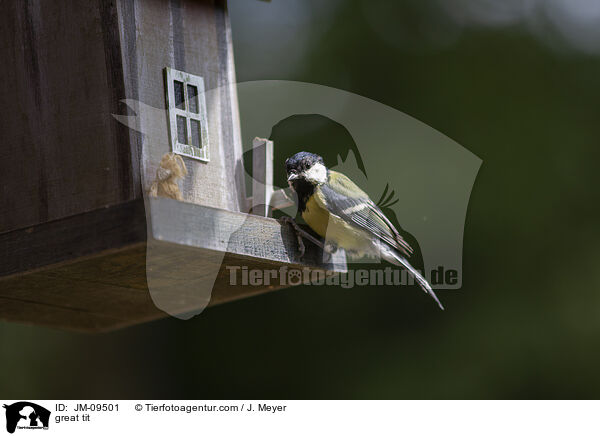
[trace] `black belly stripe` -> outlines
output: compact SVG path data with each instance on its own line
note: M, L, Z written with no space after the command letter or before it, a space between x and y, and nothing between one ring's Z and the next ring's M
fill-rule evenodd
M316 186L305 180L299 179L293 182L293 187L298 197L298 202L299 212L302 213L306 210L306 204L309 199L313 194Z

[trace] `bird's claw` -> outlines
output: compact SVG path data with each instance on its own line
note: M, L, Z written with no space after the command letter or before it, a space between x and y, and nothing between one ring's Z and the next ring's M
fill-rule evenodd
M278 220L283 224L287 224L291 225L294 230L297 240L299 255L299 259L302 259L305 253L305 245L302 238L302 234L303 232L293 218L287 216L283 216Z
M305 245L302 239L306 239L313 243L322 249L324 253L323 259L325 263L331 261L331 255L337 251L337 245L332 242L325 242L321 241L300 227L292 217L284 216L279 220L283 224L290 224L293 228L297 237L299 254L299 259L302 259L305 253Z
M336 252L338 248L336 244L330 241L324 243L310 234L299 226L294 219L288 216L283 216L278 220L283 224L287 224L291 225L295 232L297 238L299 255L299 259L302 259L305 253L305 245L303 241L304 238L310 241L322 249L324 253L323 260L324 262L328 262L331 260L332 254Z

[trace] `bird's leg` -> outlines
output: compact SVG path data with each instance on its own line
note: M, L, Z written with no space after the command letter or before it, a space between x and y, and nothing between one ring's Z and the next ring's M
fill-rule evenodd
M303 241L303 237L304 238L310 241L325 251L325 244L304 230L298 225L294 219L288 216L283 216L278 220L283 224L290 224L293 228L296 234L297 239L298 243L298 249L300 253L300 259L304 256L305 252L305 246Z

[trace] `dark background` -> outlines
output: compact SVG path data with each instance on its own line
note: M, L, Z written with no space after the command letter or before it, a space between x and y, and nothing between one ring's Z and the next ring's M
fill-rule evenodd
M271 79L294 80L322 84L369 97L411 115L458 142L484 160L471 195L464 236L463 289L438 293L448 309L442 313L419 289L298 287L213 308L190 321L167 319L103 335L89 335L0 323L0 397L40 398L96 397L113 398L175 397L196 398L595 398L600 390L600 274L600 244L597 171L600 130L600 12L592 2L544 1L443 0L386 2L382 1L230 0L238 81ZM294 151L280 145L276 158ZM316 135L324 133L317 124L306 128Z

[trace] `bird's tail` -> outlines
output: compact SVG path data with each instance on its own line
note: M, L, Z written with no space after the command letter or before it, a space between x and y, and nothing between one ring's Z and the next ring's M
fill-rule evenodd
M401 266L408 270L415 278L421 288L435 300L440 308L440 309L444 310L443 306L437 297L430 285L427 281L408 261L408 260L401 255L397 253L393 252L394 253L387 253L386 260L396 265Z

